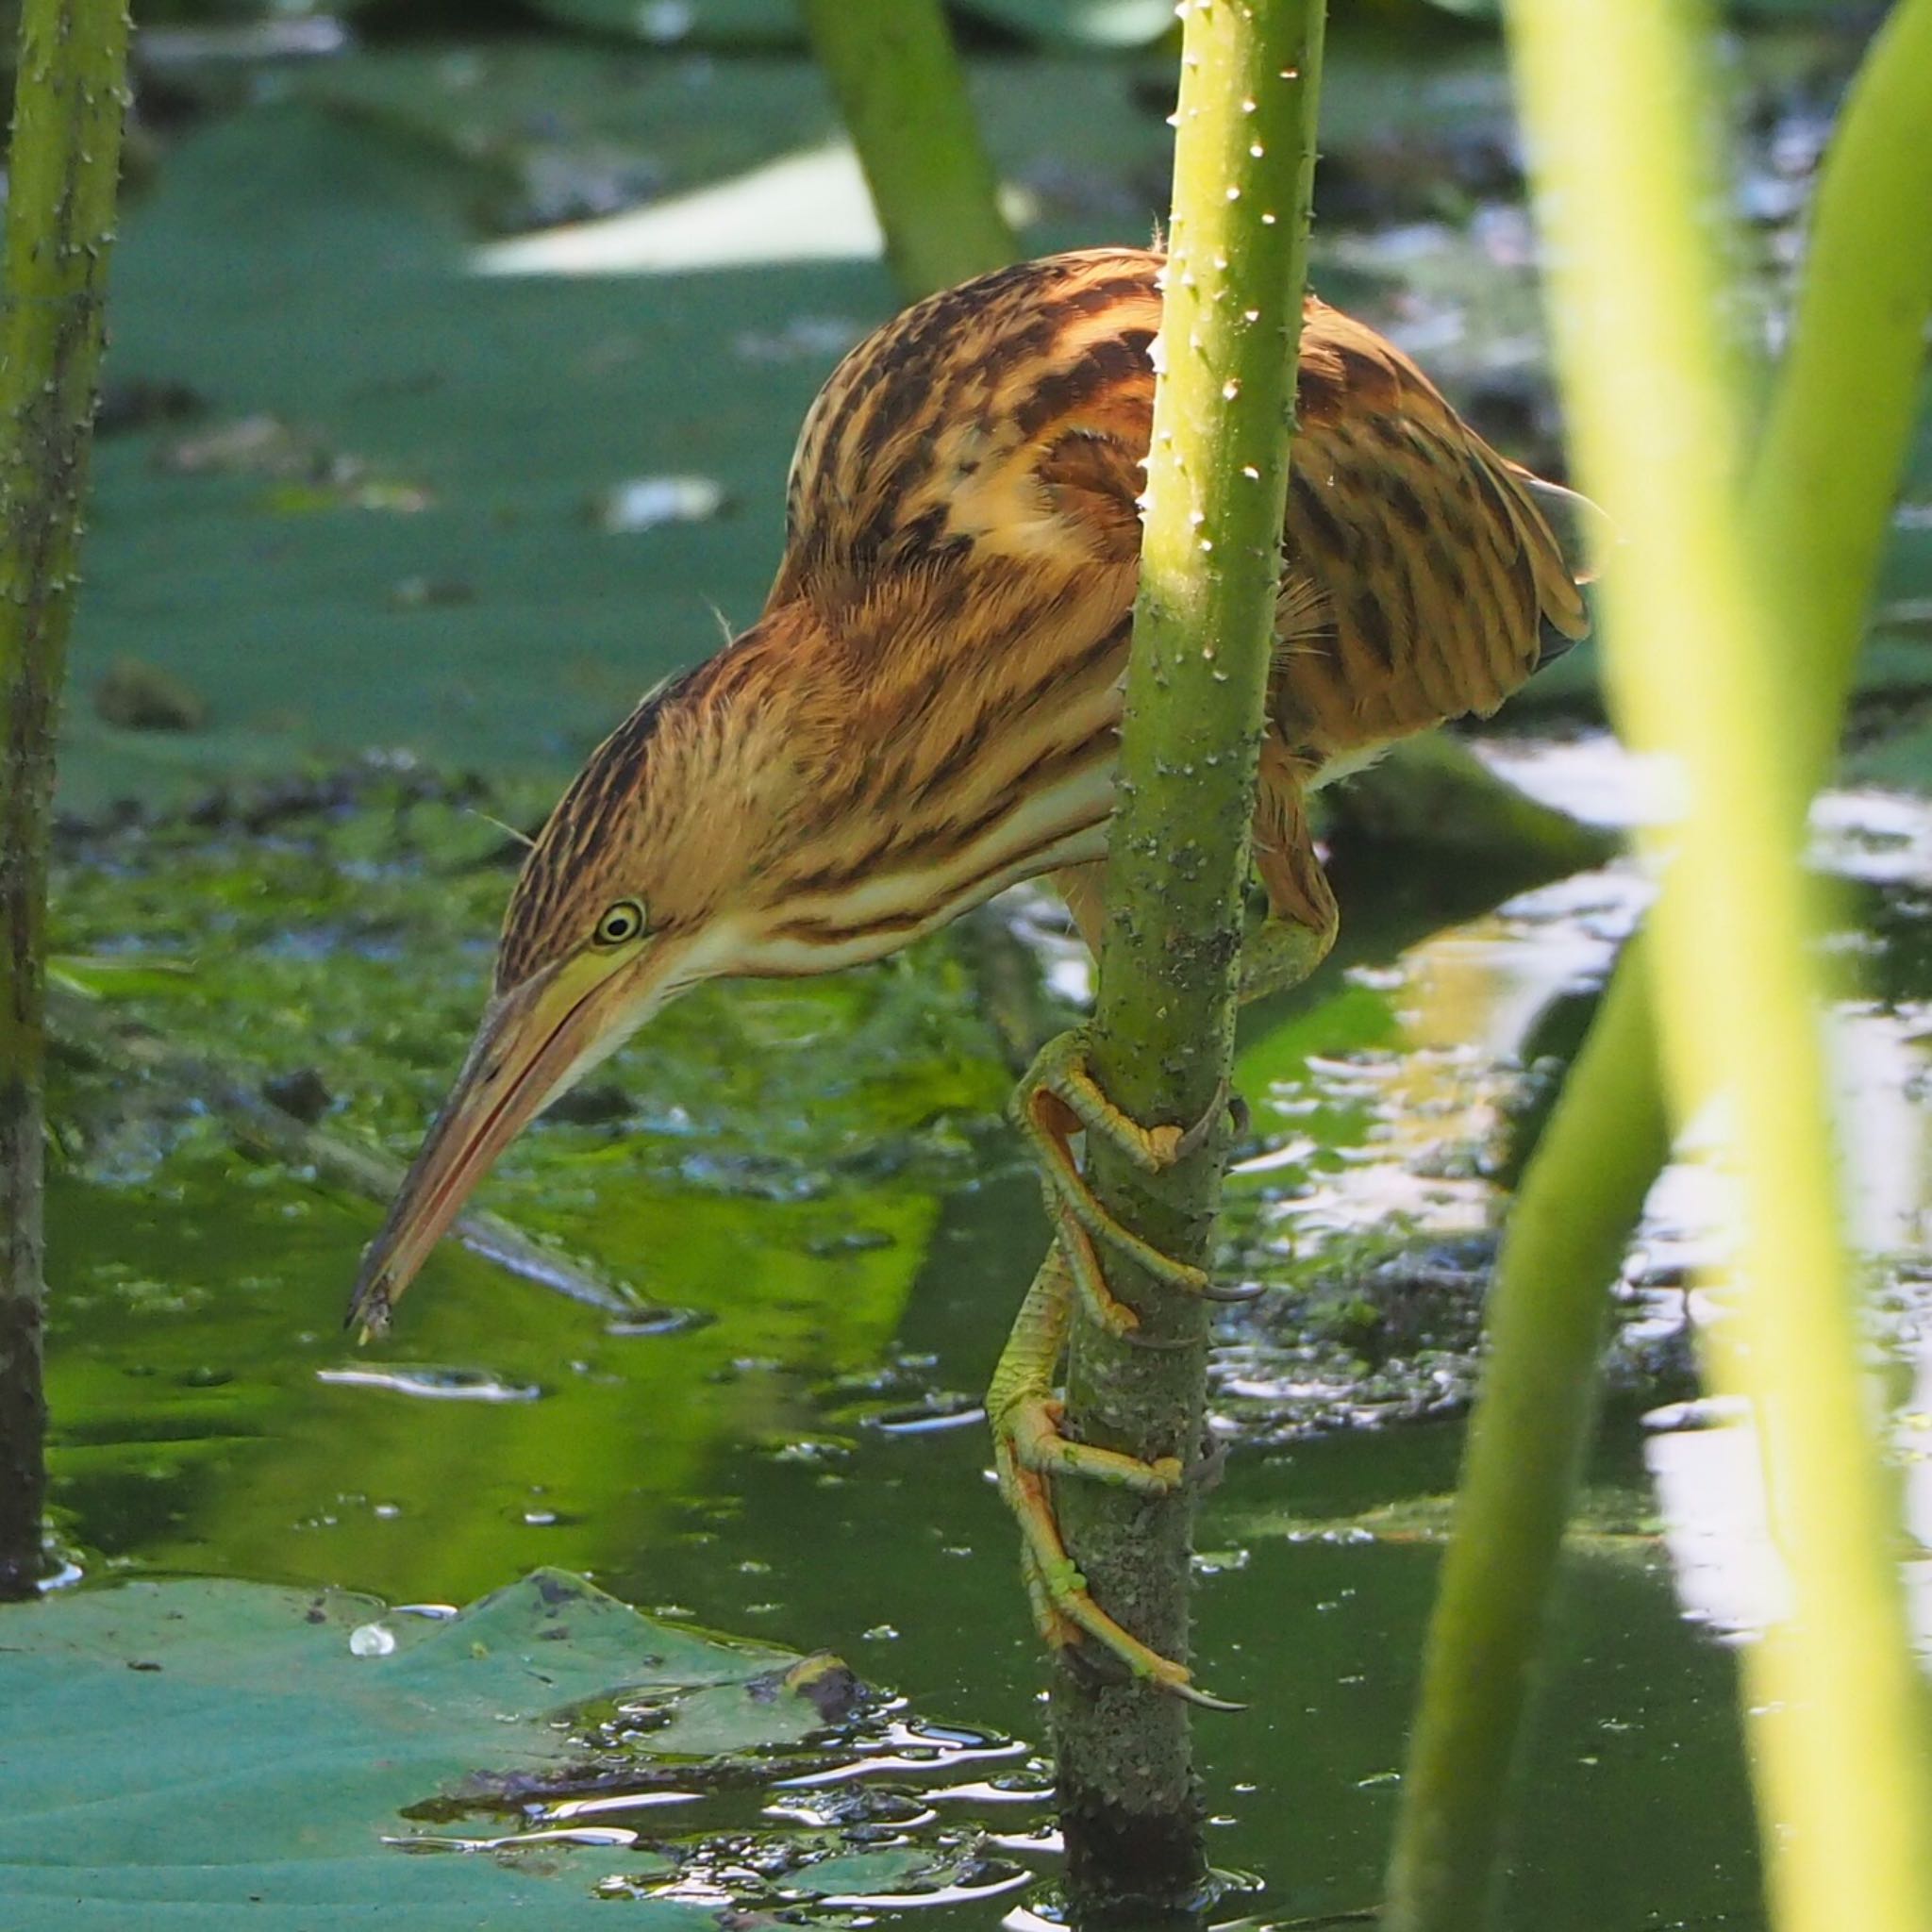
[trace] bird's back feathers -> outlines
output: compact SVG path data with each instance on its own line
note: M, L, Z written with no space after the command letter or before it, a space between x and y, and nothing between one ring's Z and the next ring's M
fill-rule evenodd
M1048 620L1072 585L1112 579L1122 612L1131 604L1141 535L1137 503L1150 434L1162 258L1148 251L1102 248L1002 270L917 304L855 348L829 378L800 435L788 493L788 550L772 603L808 597L837 630L841 609L877 601L882 581L905 576L966 623L981 597L1003 606L1018 591ZM1538 503L1541 481L1491 450L1405 355L1369 328L1311 297L1305 313L1271 720L1298 762L1311 764L1463 714L1491 712L1544 658L1589 628L1574 567Z

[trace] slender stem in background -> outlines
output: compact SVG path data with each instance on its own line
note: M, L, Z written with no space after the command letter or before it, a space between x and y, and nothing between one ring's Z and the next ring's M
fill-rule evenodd
M42 1573L45 1407L42 1380L45 893L57 707L75 592L81 514L103 339L103 299L115 208L129 26L125 0L27 0L22 16L7 218L5 355L0 363L0 1594L28 1593Z
M1391 1871L1390 1923L1399 1932L1440 1932L1478 1924L1501 1856L1508 1782L1562 1533L1595 1410L1601 1328L1609 1288L1664 1156L1647 968L1634 946L1617 965L1597 1019L1515 1204L1491 1302L1491 1342L1434 1617ZM1913 134L1932 121L1932 0L1907 0L1876 38L1845 103L1817 191L1799 306L1746 493L1756 555L1787 618L1790 686L1804 696L1781 711L1801 791L1808 794L1827 775L1920 392L1925 327L1932 317L1932 234L1912 213L1932 204L1932 147Z
M1824 782L1835 758L1865 624L1921 401L1932 300L1932 0L1900 0L1875 37L1848 93L1819 181L1792 331L1745 495L1756 564L1767 574L1772 600L1787 618L1773 638L1794 654L1784 669L1789 689L1803 694L1788 710L1791 755L1807 794Z
M1141 554L1091 1061L1102 1087L1137 1120L1191 1122L1215 1107L1229 1067L1241 901L1264 694L1271 657L1302 294L1323 23L1321 0L1190 0L1184 22L1174 194ZM1089 1924L1128 1907L1184 1908L1197 1894L1205 1861L1185 1704L1141 1684L1103 1683L1067 1665L1053 1690L1060 1810L1077 1910ZM1202 1302L1153 1285L1108 1254L1108 1283L1141 1317L1138 1346L1077 1319L1068 1382L1068 1422L1076 1437L1143 1457L1196 1458L1204 1412L1207 1321ZM1191 1498L1151 1502L1099 1484L1061 1483L1056 1491L1071 1549L1102 1606L1165 1655L1186 1656ZM1170 1255L1205 1260L1220 1189L1226 1139L1216 1135L1206 1149L1155 1179L1093 1148L1095 1192L1119 1219Z
M995 175L974 117L961 68L939 0L802 0L811 38L854 142L885 237L890 268L906 297L915 298L1011 262L1018 253L1016 239L999 208Z

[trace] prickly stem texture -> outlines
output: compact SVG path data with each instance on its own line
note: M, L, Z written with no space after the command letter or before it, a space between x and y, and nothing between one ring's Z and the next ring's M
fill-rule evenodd
M1646 949L1632 948L1620 964L1541 1155L1524 1177L1491 1300L1493 1343L1466 1461L1457 1524L1433 1623L1390 1887L1389 1924L1402 1932L1458 1932L1483 1924L1503 1846L1507 1784L1564 1522L1596 1398L1597 1338L1607 1290L1665 1152ZM1932 315L1932 239L1912 214L1932 201L1932 149L1912 134L1932 117L1932 0L1908 0L1891 12L1850 92L1822 176L1793 332L1744 489L1744 525L1768 608L1783 615L1757 641L1783 654L1778 670L1799 699L1782 704L1775 719L1790 817L1828 774L1921 384L1924 332ZM1784 1924L1806 1924L1806 1868L1819 1876L1813 1909L1849 1919L1854 1909L1834 1878L1838 1858L1794 1857L1785 1824L1807 1760L1801 1750L1762 1754ZM1889 1869L1897 1898L1915 1888L1907 1821ZM1524 1453L1524 1424L1542 1417L1535 1457ZM1852 1858L1864 1883L1875 1861Z
M102 308L115 208L129 26L125 0L27 0L22 14L7 219L4 360L0 360L0 1595L30 1592L42 1569L45 1407L42 1383L44 923L56 715L75 589L82 507L103 339Z
M1141 552L1094 1035L1093 1070L1110 1097L1141 1123L1191 1123L1220 1104L1232 1044L1241 904L1280 558L1323 22L1321 0L1189 0L1184 24L1174 197ZM1072 1885L1086 1921L1184 1906L1198 1890L1205 1864L1185 1704L1141 1684L1099 1682L1070 1663L1054 1686L1060 1803ZM1068 1419L1077 1437L1141 1457L1195 1460L1201 1449L1207 1318L1201 1300L1158 1288L1109 1255L1108 1284L1141 1318L1137 1346L1082 1319L1072 1341ZM1171 1657L1187 1654L1191 1498L1152 1499L1062 1483L1058 1496L1069 1542L1099 1602L1145 1641ZM1158 1177L1138 1173L1106 1148L1092 1150L1095 1192L1118 1218L1171 1256L1207 1258L1227 1140L1217 1131L1199 1152Z
M999 206L996 178L973 114L962 70L939 0L805 0L805 12L816 54L830 81L861 163L885 238L889 262L900 290L909 301L1012 262L1020 251Z

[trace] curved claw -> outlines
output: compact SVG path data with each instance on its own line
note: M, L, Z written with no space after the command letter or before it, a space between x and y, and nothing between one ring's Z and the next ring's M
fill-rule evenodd
M1224 1699L1191 1683L1171 1687L1173 1693L1197 1707L1215 1711L1236 1713L1246 1710L1249 1707L1242 1702Z
M1207 1286L1191 1290L1203 1299L1220 1305L1244 1305L1262 1299L1269 1292L1264 1283L1246 1283L1236 1285L1220 1285L1210 1282ZM1171 1352L1195 1346L1192 1341L1185 1338L1157 1339L1141 1336L1137 1322L1116 1329L1122 1341L1134 1347L1155 1352ZM1123 1313L1131 1314L1123 1305Z
M1247 1282L1239 1284L1221 1285L1212 1283L1199 1291L1204 1299L1222 1304L1243 1304L1253 1302L1263 1297L1268 1292L1264 1284Z
M1129 1666L1122 1672L1109 1672L1107 1661L1122 1661L1110 1652L1095 1652L1092 1647L1083 1648L1078 1641L1078 1624L1074 1624L1074 1641L1053 1645L1053 1650L1084 1675L1098 1683L1126 1683L1141 1674ZM1247 1706L1205 1690L1189 1675L1143 1679L1198 1709L1246 1709Z
M1174 1141L1170 1164L1176 1163L1199 1151L1216 1130L1224 1110L1232 1110L1234 1098L1228 1078L1224 1074L1218 1082L1214 1096L1200 1117Z
M1188 1467L1185 1480L1197 1498L1219 1485L1224 1474L1228 1458L1228 1446L1224 1440L1210 1435L1196 1459Z

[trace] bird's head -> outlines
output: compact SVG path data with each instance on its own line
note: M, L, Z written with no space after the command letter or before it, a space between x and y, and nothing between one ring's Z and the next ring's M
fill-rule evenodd
M756 632L691 678L647 701L595 752L562 797L527 855L505 916L491 994L462 1068L362 1263L347 1317L366 1337L386 1325L390 1310L499 1154L536 1114L602 1060L676 994L711 976L757 969L757 941L768 923L760 881L797 796L797 769L755 705L717 701L718 669L763 657Z

